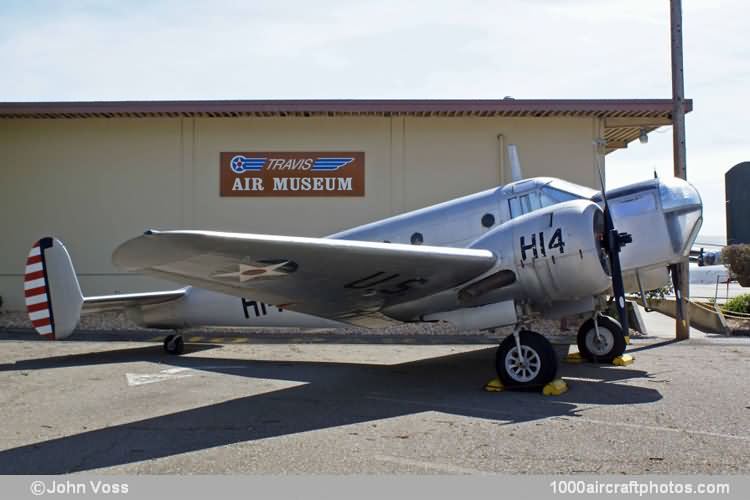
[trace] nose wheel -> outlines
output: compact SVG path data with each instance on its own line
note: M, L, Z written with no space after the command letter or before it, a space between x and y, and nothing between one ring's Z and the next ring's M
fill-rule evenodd
M544 386L555 378L557 371L557 359L554 349L549 341L541 334L528 330L520 330L507 337L498 348L496 356L496 367L498 376L505 387L520 389L532 389Z
M170 334L164 339L163 344L164 351L169 354L176 355L181 355L184 351L184 341L181 335Z
M620 323L613 318L605 315L598 314L593 318L591 318L583 323L580 328L577 337L577 344L581 355L589 361L597 363L611 363L614 359L623 354L626 348L625 336Z

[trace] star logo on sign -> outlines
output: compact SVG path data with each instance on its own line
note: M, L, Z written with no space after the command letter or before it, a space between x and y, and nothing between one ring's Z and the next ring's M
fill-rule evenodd
M272 264L264 266L258 266L243 264L239 264L239 268L238 271L226 273L214 274L213 278L238 278L239 282L243 283L256 278L262 277L279 276L283 276L288 274L277 270L287 264L287 262L283 262L278 264Z

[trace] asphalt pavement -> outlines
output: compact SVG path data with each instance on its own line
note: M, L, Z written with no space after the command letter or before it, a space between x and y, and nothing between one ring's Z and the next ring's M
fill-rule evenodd
M482 386L494 376L494 348L485 337L425 337L415 336L351 339L322 332L308 336L258 333L250 337L202 334L188 341L186 354L177 357L164 354L154 332L88 332L62 342L41 341L28 331L0 331L0 474L37 474L94 471L117 473L183 473L320 474L399 473L434 474L537 473L750 473L750 338L729 338L697 334L688 342L672 342L671 320L649 316L649 337L635 339L629 350L637 361L625 367L562 363L560 373L570 387L562 396L545 396L536 392L485 393Z

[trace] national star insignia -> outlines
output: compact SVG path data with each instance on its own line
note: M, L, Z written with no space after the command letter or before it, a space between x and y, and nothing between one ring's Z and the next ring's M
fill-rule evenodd
M240 282L245 282L259 277L282 276L288 274L277 270L287 264L287 262L283 262L278 264L272 264L264 266L256 266L244 264L239 264L239 268L238 271L226 273L214 274L213 278L238 278Z

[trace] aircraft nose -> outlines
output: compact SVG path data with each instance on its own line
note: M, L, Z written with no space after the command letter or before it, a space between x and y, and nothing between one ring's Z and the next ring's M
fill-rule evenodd
M674 252L684 256L688 255L691 247L695 240L702 224L702 202L698 191L687 181L677 178L664 178L659 180L659 190L662 207L667 223L670 238Z

